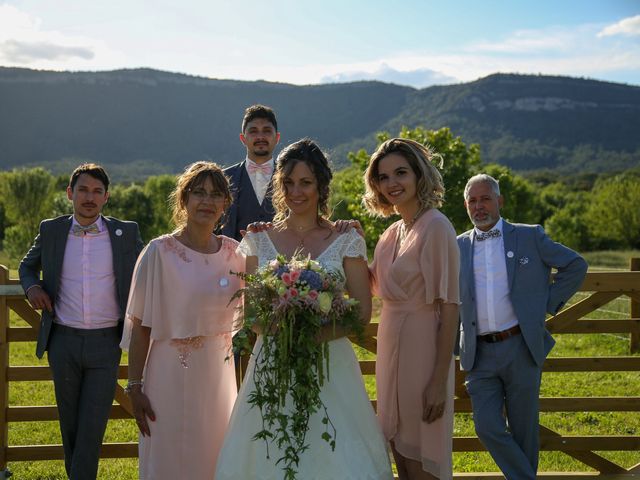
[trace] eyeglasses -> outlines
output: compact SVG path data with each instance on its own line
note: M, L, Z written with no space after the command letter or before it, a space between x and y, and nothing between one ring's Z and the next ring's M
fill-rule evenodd
M221 202L225 200L225 195L218 191L214 191L210 193L204 189L200 188L190 189L189 191L192 196L197 200L201 202L208 198L214 202Z

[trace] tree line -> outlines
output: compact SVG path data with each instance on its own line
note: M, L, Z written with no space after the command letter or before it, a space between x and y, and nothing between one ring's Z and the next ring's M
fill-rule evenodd
M551 171L526 178L501 165L483 162L479 144L467 145L447 128L432 131L419 127L414 129L402 128L398 136L412 139L430 146L443 157L442 173L446 189L444 211L460 234L471 227L463 203L463 192L467 179L477 173L488 173L498 180L505 200L501 215L510 221L543 225L552 238L579 251L640 248L640 166L614 174L576 174L562 177ZM40 167L28 169L17 169L0 173L0 239L5 254L13 261L19 260L29 248L42 219L70 213L72 207L66 196L67 176L55 176ZM171 214L167 199L175 184L175 176L163 174L149 177L143 183L117 184L110 187L110 198L104 209L105 214L124 219L137 221L145 241L172 230ZM332 194L333 218L354 218L360 220L366 232L368 247L372 249L383 230L397 218L385 219L370 217L360 202L364 191L363 176L371 154L363 150L347 154L350 165L335 174ZM391 137L385 132L377 135L378 145Z

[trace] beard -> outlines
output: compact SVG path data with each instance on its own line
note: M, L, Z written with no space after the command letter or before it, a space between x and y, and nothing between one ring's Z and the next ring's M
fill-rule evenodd
M484 218L482 219L475 218L471 218L471 220L474 226L479 228L486 227L491 227L497 223L499 219L499 216L496 216L489 214Z

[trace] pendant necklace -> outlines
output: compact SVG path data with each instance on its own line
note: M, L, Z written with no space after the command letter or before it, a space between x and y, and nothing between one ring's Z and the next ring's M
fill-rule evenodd
M314 225L306 229L304 226L296 226L291 228L295 233L295 235L298 239L298 243L295 250L300 250L304 249L305 245L305 241L309 234L315 230L319 225Z

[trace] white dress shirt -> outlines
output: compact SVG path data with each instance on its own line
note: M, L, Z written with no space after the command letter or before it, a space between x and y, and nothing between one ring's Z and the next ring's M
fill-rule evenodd
M477 331L479 335L491 332L500 332L519 324L509 297L509 285L506 267L503 236L477 241L474 237L482 232L476 228L473 239L473 262L476 297L477 323ZM502 232L503 222L501 218L493 228Z
M245 166L260 206L262 204L273 173L274 163L273 158L270 159L262 165L269 165L271 173L268 174L260 172L250 172L250 164L259 165L248 158L246 158Z
M55 301L55 322L71 327L83 329L96 329L116 326L120 315L117 300L111 243L108 230L101 217L95 222L99 230L98 234L85 233L78 236L73 233L73 226L78 224L74 216L67 239L64 256L57 299Z

